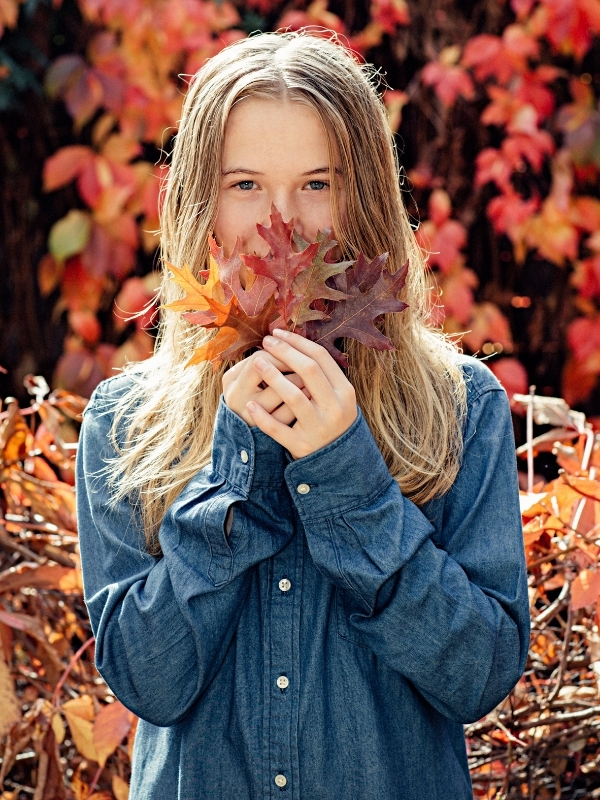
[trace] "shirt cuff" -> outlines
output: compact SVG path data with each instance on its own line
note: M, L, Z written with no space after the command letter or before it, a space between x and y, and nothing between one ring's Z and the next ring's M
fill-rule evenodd
M359 406L357 417L348 430L335 440L324 447L287 465L285 469L285 480L290 494L303 522L324 517L331 517L368 503L386 489L394 481Z
M284 470L287 463L284 447L256 427L251 427L238 415L228 407L221 394L215 420L212 447L212 470L247 497L253 487L284 486Z

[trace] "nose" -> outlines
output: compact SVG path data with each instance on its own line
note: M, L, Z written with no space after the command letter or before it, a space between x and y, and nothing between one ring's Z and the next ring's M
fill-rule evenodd
M282 188L273 192L270 198L269 206L265 215L267 221L261 224L270 225L270 217L272 210L272 205L274 205L281 215L285 223L287 223L293 220L295 229L302 235L302 221L300 217L300 211L291 193Z

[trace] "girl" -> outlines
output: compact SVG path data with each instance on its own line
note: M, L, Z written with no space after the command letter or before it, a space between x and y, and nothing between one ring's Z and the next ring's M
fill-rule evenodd
M397 349L379 353L348 339L350 367L344 372L323 347L293 333L276 332L255 352L214 372L210 364L184 368L194 350L214 334L165 310L154 357L98 385L86 410L78 455L78 508L85 597L96 641L96 665L115 695L140 718L133 758L130 800L262 800L283 796L293 800L465 800L472 797L462 725L482 717L504 698L522 674L528 647L529 615L512 429L507 397L488 368L461 354L426 323L428 289L423 261L401 200L399 165L372 74L334 40L289 33L256 35L226 48L195 75L186 98L162 209L162 260L207 269L210 232L228 256L238 236L244 252L267 254L255 224L268 225L272 203L308 241L327 226L335 231L340 257L375 256L387 250L392 273L410 259L405 312L386 315L380 327ZM166 271L162 297L167 303L181 296Z

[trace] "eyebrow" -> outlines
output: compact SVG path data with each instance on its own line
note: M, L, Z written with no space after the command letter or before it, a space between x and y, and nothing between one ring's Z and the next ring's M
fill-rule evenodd
M262 175L262 173L242 167L232 167L222 171L222 175L223 177L234 174L241 174ZM328 173L331 171L327 165L304 173L302 173L302 177L324 173ZM335 170L336 174L341 174L341 170L336 167Z

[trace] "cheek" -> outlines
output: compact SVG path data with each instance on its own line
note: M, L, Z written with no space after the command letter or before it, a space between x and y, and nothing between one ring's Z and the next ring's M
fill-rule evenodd
M234 206L220 199L216 219L213 228L213 232L218 245L224 248L226 258L231 254L237 238L245 240L248 234L248 226L247 222Z

